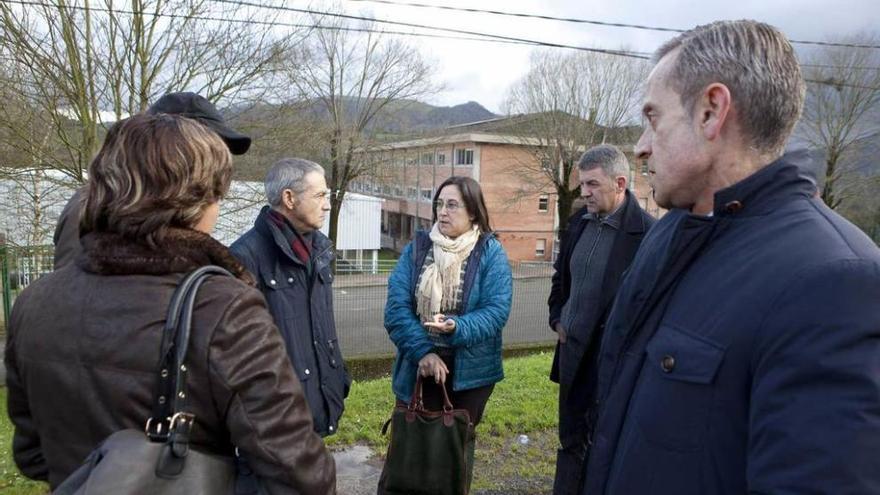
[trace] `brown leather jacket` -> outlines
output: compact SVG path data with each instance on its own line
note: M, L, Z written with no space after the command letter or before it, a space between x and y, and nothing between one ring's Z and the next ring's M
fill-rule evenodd
M143 429L150 414L161 336L168 302L178 282L190 270L210 263L225 267L239 278L212 276L202 286L197 296L188 355L190 408L197 418L192 434L192 445L214 453L231 454L234 445L246 454L253 470L279 493L335 494L335 463L319 436L313 432L311 415L280 336L258 290L247 284L253 280L220 243L193 230L173 230L155 251L108 234L90 234L82 238L84 253L73 263L34 282L16 300L10 321L6 352L9 415L15 427L13 454L17 465L26 476L48 481L53 488L66 478L105 437L118 430L128 428Z

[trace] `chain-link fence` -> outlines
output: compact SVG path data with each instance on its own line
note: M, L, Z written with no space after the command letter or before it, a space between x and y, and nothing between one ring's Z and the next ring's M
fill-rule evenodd
M383 324L388 275L396 262L383 262L378 273L371 273L368 266L363 266L361 271L338 271L334 284L335 315L341 350L348 357L392 355L395 349L388 337ZM548 317L547 301L552 273L552 265L548 263L513 262L512 266L514 281L514 294L512 308L508 322L503 331L504 347L551 344L555 341L555 334L550 331L547 321Z
M394 350L383 324L388 277L395 265L396 261L366 259L360 262L341 260L337 265L337 273L334 283L334 300L337 329L343 354L348 358L392 355ZM505 347L530 345L551 344L556 336L548 329L546 300L549 293L552 268L549 263L513 263L514 285L514 298L510 318L503 332ZM52 269L52 246L22 247L0 246L0 261L4 307L4 322L8 321L9 311L17 295L29 284Z
M0 245L0 289L2 289L3 311L3 328L8 320L12 304L15 298L24 288L44 274L53 271L53 246L42 246L20 247Z

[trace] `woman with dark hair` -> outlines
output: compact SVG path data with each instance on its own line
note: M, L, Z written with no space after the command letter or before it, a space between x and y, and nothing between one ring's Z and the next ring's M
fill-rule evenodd
M393 370L392 387L399 406L409 403L418 374L429 379L423 381L424 407L429 410L442 410L444 386L455 409L467 409L474 426L479 423L495 383L503 379L502 358L502 330L509 316L512 296L512 276L505 251L491 230L488 213L479 184L470 177L452 176L438 187L433 204L433 226L431 232L418 232L415 239L405 247L388 284L388 295L385 310L385 327L397 349Z
M209 236L217 219L219 202L229 189L232 171L230 153L220 136L193 119L163 114L135 116L113 125L90 167L81 226L83 253L73 262L31 284L17 299L11 317L6 350L8 413L15 427L12 456L25 476L46 481L55 490L109 434L126 429L144 430L157 389L160 349L169 301L184 275L205 265L219 265L235 276L209 276L195 298L186 364L188 412L195 414L189 443L194 449L232 457L235 447L246 454L254 472L264 480L268 493L335 494L335 466L321 439L312 431L311 416L278 331L252 278L223 245Z

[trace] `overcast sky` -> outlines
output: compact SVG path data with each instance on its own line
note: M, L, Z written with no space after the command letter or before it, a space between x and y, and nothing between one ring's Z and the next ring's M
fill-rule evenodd
M780 28L792 39L822 40L873 29L880 33L880 0L741 0L720 2L709 0L678 0L656 1L618 0L600 2L565 0L410 0L420 3L506 11L685 29L715 20L750 18L770 23ZM342 0L346 11L353 14L370 13L376 18L454 28L573 45L607 48L625 47L637 51L652 51L673 34L668 33L481 14ZM473 101L479 102L491 111L499 113L506 88L526 72L532 47L481 42L408 38L419 46L436 67L435 76L448 88L428 102L439 105L452 105ZM402 27L387 26L391 30L410 30Z

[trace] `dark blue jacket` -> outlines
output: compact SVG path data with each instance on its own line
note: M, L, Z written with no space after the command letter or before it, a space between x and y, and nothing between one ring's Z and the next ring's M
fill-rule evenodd
M655 494L659 495L820 493L847 494L880 494L880 250L861 232L813 197L814 185L798 176L798 169L784 157L737 184L715 194L713 217L701 217L674 210L657 222L646 237L621 286L607 324L601 352L596 396L597 423L592 431L583 494Z
M232 244L230 251L256 278L260 289L265 297L270 311L283 337L294 368L300 380L313 416L315 431L323 436L335 433L344 408L344 399L348 393L350 382L337 341L333 309L331 260L335 257L331 241L319 231L312 233L312 273L310 278L307 268L295 255L280 229L266 219L270 207L266 206L260 213L253 228Z
M464 302L461 315L454 317L456 329L449 339L449 344L455 348L455 373L451 375L453 390L465 390L492 384L503 379L502 358L502 330L509 316L512 297L512 276L506 253L494 234L483 234L471 253L462 283L462 298ZM385 326L398 351L393 368L392 387L397 399L409 402L414 387L419 360L434 349L416 313L415 290L421 268L432 244L427 232L418 232L415 239L406 246L388 282L388 296L385 311Z

